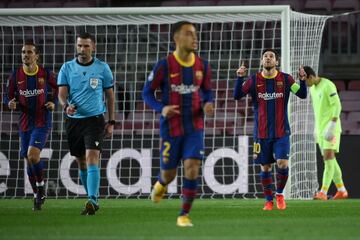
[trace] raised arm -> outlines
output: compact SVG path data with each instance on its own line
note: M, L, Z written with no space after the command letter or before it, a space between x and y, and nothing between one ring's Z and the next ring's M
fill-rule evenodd
M290 75L288 75L289 79L288 78L291 92L295 94L298 97L304 99L307 97L307 88L305 80L305 76L302 67L300 67L299 72L299 77L300 81L298 82L301 84L296 83L292 76Z
M252 78L248 78L244 83L244 80L247 75L247 69L243 63L236 72L237 76L237 79L235 83L234 92L234 98L235 100L239 100L244 96L249 93L250 90L252 85Z

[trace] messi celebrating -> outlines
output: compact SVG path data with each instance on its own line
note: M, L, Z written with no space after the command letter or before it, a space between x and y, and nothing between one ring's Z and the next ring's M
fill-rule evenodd
M55 107L55 101L57 98L57 87L55 78L53 73L37 64L39 57L39 51L37 46L32 42L28 42L23 45L21 55L23 64L18 69L14 70L8 81L5 102L11 110L20 110L19 134L21 141L21 146L20 155L25 158L27 165L27 174L34 193L34 203L33 210L40 210L45 200L44 173L43 175L44 165L40 158L40 153L45 144L52 125L52 116L51 112Z
M181 227L191 227L193 225L188 215L197 192L198 176L204 149L204 122L203 115L213 115L213 102L210 79L211 71L208 62L195 55L198 44L195 26L191 23L186 21L182 21L174 24L172 28L172 35L176 45L175 51L164 59L160 60L150 74L143 90L143 100L157 112L161 113L160 124L161 145L160 156L160 163L161 171L152 191L151 197L154 202L159 202L164 195L168 184L176 177L177 167L181 159L183 160L185 175L183 181L183 202L181 211L177 220L177 225ZM157 88L161 88L162 96L161 101L156 100L154 93Z
M272 182L271 169L273 163L277 162L276 180L277 178L276 194L277 208L281 210L287 209L283 194L283 190L286 184L288 176L288 160L290 148L290 142L289 140L290 130L287 111L290 92L301 98L306 98L307 94L306 85L303 76L300 82L300 85L296 83L291 75L281 72L276 69L279 63L279 57L277 53L274 49L265 49L262 54L261 63L263 68L261 72L252 75L244 82L247 71L246 67L242 65L237 71L237 79L234 92L234 98L237 100L249 93L252 97L254 112L254 152L255 162L261 165L261 171L260 176L264 191L266 202L263 210L273 210L273 205Z

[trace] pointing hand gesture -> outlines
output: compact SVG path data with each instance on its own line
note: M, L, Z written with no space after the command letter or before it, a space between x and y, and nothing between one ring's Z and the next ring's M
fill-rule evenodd
M248 70L244 64L244 62L242 62L241 66L237 69L236 73L238 77L243 77L247 76L247 70Z

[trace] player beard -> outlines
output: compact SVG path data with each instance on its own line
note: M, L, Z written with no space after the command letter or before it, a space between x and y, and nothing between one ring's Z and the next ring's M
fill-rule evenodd
M86 54L82 53L78 53L77 56L80 62L85 63L89 62L91 58L92 57L88 57Z
M270 66L266 66L268 67L264 67L265 70L270 71L276 67Z

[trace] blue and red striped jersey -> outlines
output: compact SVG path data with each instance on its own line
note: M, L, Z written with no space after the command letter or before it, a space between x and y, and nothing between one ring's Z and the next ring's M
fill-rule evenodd
M58 90L54 74L50 71L40 66L39 65L37 71L33 74L26 73L22 66L13 71L8 80L5 101L6 105L11 100L15 98L17 102L17 108L20 112L19 127L20 131L27 131L36 128L46 127L51 128L52 124L51 113L45 106L46 102L51 101L56 103L57 101Z
M145 84L142 95L145 102L159 113L161 113L163 107L167 105L179 105L181 115L176 115L166 120L162 115L160 121L160 130L161 136L171 136L173 137L185 135L194 131L204 128L204 115L202 107L203 103L213 101L211 86L211 71L209 63L193 53L193 60L191 64L183 63L174 53L159 61L150 74ZM161 88L161 100L157 100L155 96L155 90Z
M254 111L254 135L255 139L261 138L259 139L280 138L290 134L290 128L288 120L288 104L290 92L292 92L300 98L306 98L307 92L305 81L300 81L300 85L296 83L291 75L277 71L275 75L269 78L264 77L261 72L258 73L251 76L244 82L244 78L238 77L235 85L234 98L238 100L247 94L251 94Z

